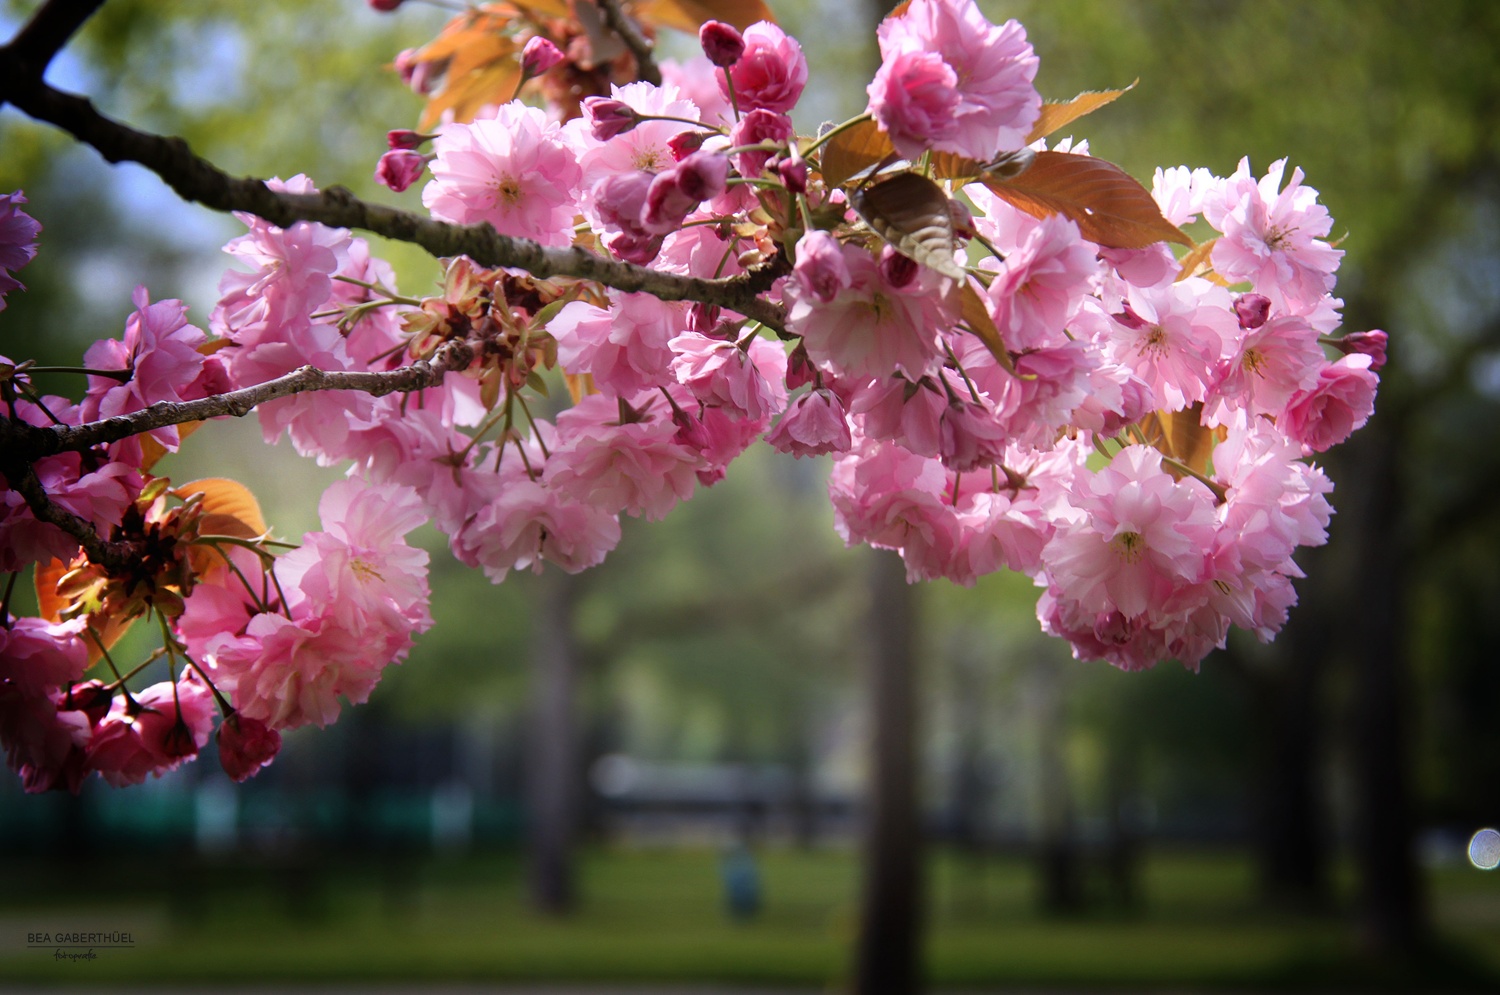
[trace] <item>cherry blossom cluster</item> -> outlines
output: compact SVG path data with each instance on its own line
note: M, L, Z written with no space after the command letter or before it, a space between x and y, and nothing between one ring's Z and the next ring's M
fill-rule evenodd
M832 456L829 495L845 542L899 551L912 581L945 578L963 585L1003 568L1035 579L1041 628L1070 642L1076 656L1137 670L1172 657L1193 668L1238 625L1270 640L1295 602L1296 548L1326 541L1331 483L1312 460L1370 417L1386 340L1380 331L1340 336L1330 215L1283 159L1258 176L1247 160L1228 178L1185 167L1158 170L1149 194L1166 230L1193 225L1211 233L1180 260L1169 246L1086 239L1079 224L1091 211L1029 211L984 176L1002 163L1020 177L1037 154L1088 157L1087 144L1038 138L1037 59L1019 23L991 24L970 0L915 0L879 30L882 59L864 116L815 136L799 135L791 117L809 78L802 48L773 23L704 25L700 58L661 65L662 83L635 82L544 109L504 95L474 119L391 133L376 175L398 191L416 185L432 219L631 264L640 291L449 258L438 293L409 298L362 238L306 221L283 228L246 213L207 333L189 324L182 304L138 295L123 337L90 348L82 402L37 395L26 364L4 363L4 417L37 427L77 425L255 386L300 369L383 374L461 354L435 385L408 392L311 391L259 405L265 439L349 472L321 501L322 528L288 551L218 486L172 486L151 472L157 456L183 445L186 428L163 426L118 443L31 460L40 500L10 468L0 498L0 571L35 569L46 619L0 616L0 741L28 789L74 788L93 770L117 785L171 768L205 744L218 711L219 756L239 780L275 756L279 729L334 721L342 699L359 703L429 624L424 553L404 541L417 524L433 521L457 558L499 583L514 569L579 571L600 563L619 541L621 515L659 520L759 440L796 457ZM108 652L115 629L155 617L171 679L134 693ZM12 197L0 199L0 294L32 253L37 229ZM568 68L560 47L538 35L519 47L524 80ZM891 149L850 172L830 165L861 124ZM767 307L754 321L727 304L748 286ZM81 527L121 554L108 565L79 541ZM971 161L964 177L935 169L941 155ZM271 188L310 195L313 183L300 175Z

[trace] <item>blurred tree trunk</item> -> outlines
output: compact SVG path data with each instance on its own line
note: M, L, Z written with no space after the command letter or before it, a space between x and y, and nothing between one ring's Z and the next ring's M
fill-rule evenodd
M1300 604L1293 610L1287 626L1274 643L1259 652L1247 651L1237 637L1219 657L1245 688L1253 710L1252 843L1262 901L1277 908L1307 912L1329 909L1329 850L1322 803L1323 726L1330 718L1322 692L1327 656L1333 651L1336 610L1328 601L1323 583L1316 580L1304 583ZM1297 560L1311 578L1318 578L1338 572L1325 548L1302 553Z
M1356 545L1346 623L1354 679L1352 729L1355 784L1354 851L1360 879L1359 912L1363 940L1372 953L1384 956L1408 956L1419 952L1426 940L1425 914L1414 850L1413 797L1410 766L1411 749L1406 710L1410 693L1404 613L1406 576L1410 567L1402 531L1398 449L1402 411L1398 409L1375 418L1346 445L1341 478L1350 530L1365 541Z
M872 613L869 628L869 683L872 756L863 855L863 886L854 978L856 995L912 995L922 989L921 947L924 849L920 821L917 781L917 734L918 686L915 657L917 604L915 589L907 583L903 561L893 553L879 550L869 558ZM870 76L879 65L874 29L895 4L892 0L864 0Z
M915 655L917 602L915 588L907 584L903 561L891 552L879 551L868 557L871 592L868 674L872 749L863 848L863 888L854 977L856 995L911 995L921 989L923 847L917 788L917 714L919 706Z
M1063 699L1065 672L1051 661L1041 660L1033 670L1033 687L1038 725L1041 835L1037 852L1039 880L1038 901L1043 912L1058 915L1080 911L1083 904L1080 856L1073 826L1074 808L1066 752L1067 723Z
M580 661L572 624L578 584L575 578L556 569L547 569L538 579L532 620L530 725L525 743L530 897L535 910L558 916L572 911L576 905L573 853L580 812L580 735L577 701Z

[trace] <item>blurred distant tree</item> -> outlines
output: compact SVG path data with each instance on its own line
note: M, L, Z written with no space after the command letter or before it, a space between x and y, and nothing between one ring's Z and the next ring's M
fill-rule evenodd
M1119 84L1140 75L1144 100L1121 103L1089 125L1092 148L1142 168L1165 147L1222 171L1247 150L1257 166L1291 152L1337 217L1352 219L1340 281L1348 322L1391 332L1391 357L1371 431L1327 461L1343 500L1328 549L1309 551L1302 600L1283 639L1241 671L1257 682L1266 739L1261 828L1267 887L1316 900L1329 880L1320 855L1328 835L1316 778L1335 720L1325 682L1336 672L1353 682L1347 750L1359 788L1353 821L1366 936L1378 950L1414 950L1426 935L1414 859L1415 798L1438 787L1412 783L1417 735L1443 752L1422 765L1428 776L1450 784L1479 757L1494 756L1491 724L1453 719L1466 713L1451 687L1493 688L1496 644L1474 624L1496 612L1496 562L1457 555L1458 548L1493 548L1492 485L1500 474L1500 451L1493 443L1500 306L1492 289L1500 278L1493 226L1500 161L1500 82L1489 41L1500 36L1500 7L1482 0L1418 7L1402 3L1205 2L1170 0L1125 5L1069 0L1006 6L1025 21L1043 57L1044 85L1058 90ZM1471 813L1495 812L1494 778L1474 792ZM1457 657L1412 652L1468 645Z

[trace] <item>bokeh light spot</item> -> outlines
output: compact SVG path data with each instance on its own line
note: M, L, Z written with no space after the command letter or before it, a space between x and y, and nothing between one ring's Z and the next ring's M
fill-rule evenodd
M1490 828L1484 828L1475 833L1469 844L1469 859L1475 867L1484 870L1492 870L1500 865L1500 831Z

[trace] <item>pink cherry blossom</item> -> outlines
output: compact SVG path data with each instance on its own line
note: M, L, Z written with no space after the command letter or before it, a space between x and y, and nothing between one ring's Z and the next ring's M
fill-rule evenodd
M461 224L489 222L502 234L532 239L545 245L563 247L572 243L574 217L579 209L573 191L579 186L583 173L575 155L564 139L559 125L549 120L543 111L514 101L497 107L495 117L444 126L432 145L436 156L430 166L433 178L423 190L423 203L436 218Z
M1033 84L1039 63L1021 25L1013 20L997 26L987 20L972 0L914 0L902 15L882 22L878 34L883 65L869 89L869 110L901 154L912 159L928 148L987 161L1000 152L1021 148L1040 113L1041 99Z
M1288 401L1284 417L1278 423L1289 436L1316 452L1321 452L1347 439L1354 431L1363 426L1373 412L1378 376L1371 370L1372 358L1367 354L1353 353L1325 366L1319 371L1316 383L1307 389L1300 391Z
M1216 271L1232 280L1249 279L1259 293L1265 294L1278 304L1295 303L1309 304L1331 289L1343 252L1334 248L1325 240L1333 225L1327 209L1317 202L1317 190L1302 186L1303 172L1298 167L1282 189L1286 159L1277 160L1258 182L1252 177L1247 157L1224 183L1219 194L1204 200L1204 216L1223 236L1215 242L1211 258Z
M672 367L678 382L686 386L702 404L721 408L750 420L757 420L777 414L785 403L785 353L779 348L756 338L742 350L736 342L711 338L695 332L686 332L672 339L669 344L674 353ZM779 364L779 376L774 364L770 376L765 375L750 353L758 342L762 346L754 351L764 363Z
M547 461L544 483L578 501L591 504L610 514L621 512L658 521L679 502L692 496L701 462L699 454L675 441L677 430L665 403L647 394L634 399L643 406L623 419L618 400L601 394L588 397L558 416L558 441Z
M455 552L465 561L481 567L492 582L500 583L512 569L529 569L539 573L547 561L572 574L599 564L618 543L622 532L615 514L576 500L519 470L519 461L506 463L505 482L494 500L478 512L455 537Z
M936 457L940 451L943 415L948 402L942 387L930 376L914 382L899 376L891 376L862 385L851 392L848 409L857 416L862 433L870 439L894 442L910 453L925 457Z
M774 24L763 21L751 25L743 33L744 51L730 68L717 70L721 90L727 98L730 92L728 81L732 81L734 98L742 111L764 109L785 114L792 110L800 97L808 78L807 62L800 45Z
M145 286L135 288L133 299L136 309L127 320L123 339L98 341L85 352L84 363L91 369L128 371L129 379L123 382L111 377L89 376L89 390L80 408L81 418L90 421L132 413L161 401L175 402L199 396L193 389L204 367L205 357L197 349L208 340L204 331L187 323L187 310L180 300L168 300L151 303ZM166 426L149 433L165 447L174 451L180 442L177 426Z
M849 289L853 284L850 268L840 243L828 232L815 229L804 234L796 245L796 261L794 269L800 293L822 304L831 304L841 291Z
M1052 215L1030 229L1017 249L1007 254L999 274L986 291L996 323L1008 349L1018 351L1066 344L1065 327L1098 279L1100 270L1096 248L1082 239L1074 222L1060 215Z
M50 696L26 693L10 679L0 680L0 746L4 747L8 766L21 778L23 789L28 793L39 793L63 788L76 793L89 772L85 751L91 729L88 717L82 711L60 710Z
M805 285L798 273L785 284L788 305L787 328L800 335L811 359L827 372L846 377L879 377L897 371L916 379L938 365L938 329L952 325L954 318L950 297L951 282L926 268L917 280L902 288L892 288L881 276L875 256L855 246L845 245L839 249L851 283L827 303L814 291L824 289L825 284Z
M1131 370L1150 386L1158 404L1173 411L1203 400L1210 385L1215 382L1221 355L1237 346L1241 331L1227 291L1204 280L1191 277L1162 289L1138 289L1130 295L1126 315L1106 318L1096 310L1079 326L1092 332L1110 359Z
M952 142L959 132L958 113L961 102L957 75L938 52L912 49L896 52L886 58L868 90L870 111L902 157L914 160L940 143Z
M221 765L230 778L237 782L244 782L271 763L281 748L281 735L261 721L235 712L225 718L217 731L218 753Z
M343 480L330 487L319 502L319 513L325 530L304 535L302 545L279 559L276 569L282 588L288 591L294 613L300 610L362 635L372 656L386 660L397 659L409 647L412 634L424 631L433 623L427 606L426 551L406 544L404 535L427 520L427 511L414 490L397 485L371 485L359 480Z
M0 311L5 309L5 295L12 291L24 289L23 285L12 277L12 272L23 267L34 258L36 251L36 240L42 226L18 207L28 201L19 190L8 194L0 195Z
M1312 387L1317 381L1320 370L1326 363L1317 332L1300 316L1284 315L1267 321L1246 333L1237 352L1222 365L1219 380L1212 393L1230 406L1259 414L1278 415L1296 392Z
M790 405L774 430L766 435L766 442L779 451L789 453L798 458L846 451L852 444L846 413L836 394L826 389L816 389L798 396Z
M1083 515L1076 520L1059 522L1058 531L1044 551L1043 558L1048 574L1064 598L1088 612L1118 612L1130 619L1148 612L1162 613L1182 587L1196 584L1204 577L1206 552L1216 532L1212 496L1206 487L1190 479L1178 482L1161 468L1161 455L1147 446L1125 447L1108 465L1075 489L1071 503Z
M579 300L566 305L548 326L557 341L559 359L570 372L592 374L598 387L624 397L673 380L672 367L674 355L669 342L686 328L687 316L683 305L664 302L645 294L619 294L608 311Z
M876 547L901 550L910 580L942 576L959 540L957 520L945 497L946 475L937 460L920 457L889 443L857 441L854 449L836 461L829 479L829 492L835 514L835 528L848 545L863 543Z
M82 679L87 663L87 648L84 642L86 620L82 618L67 622L53 623L35 617L22 617L13 620L9 627L0 626L0 681L7 681L27 697L38 698L53 690L66 687L71 683Z
M87 749L87 765L113 787L139 783L149 776L159 776L196 755L211 735L215 708L212 695L201 682L185 678L174 682L158 683L128 698L124 695L117 696L108 714L98 724L89 739Z

